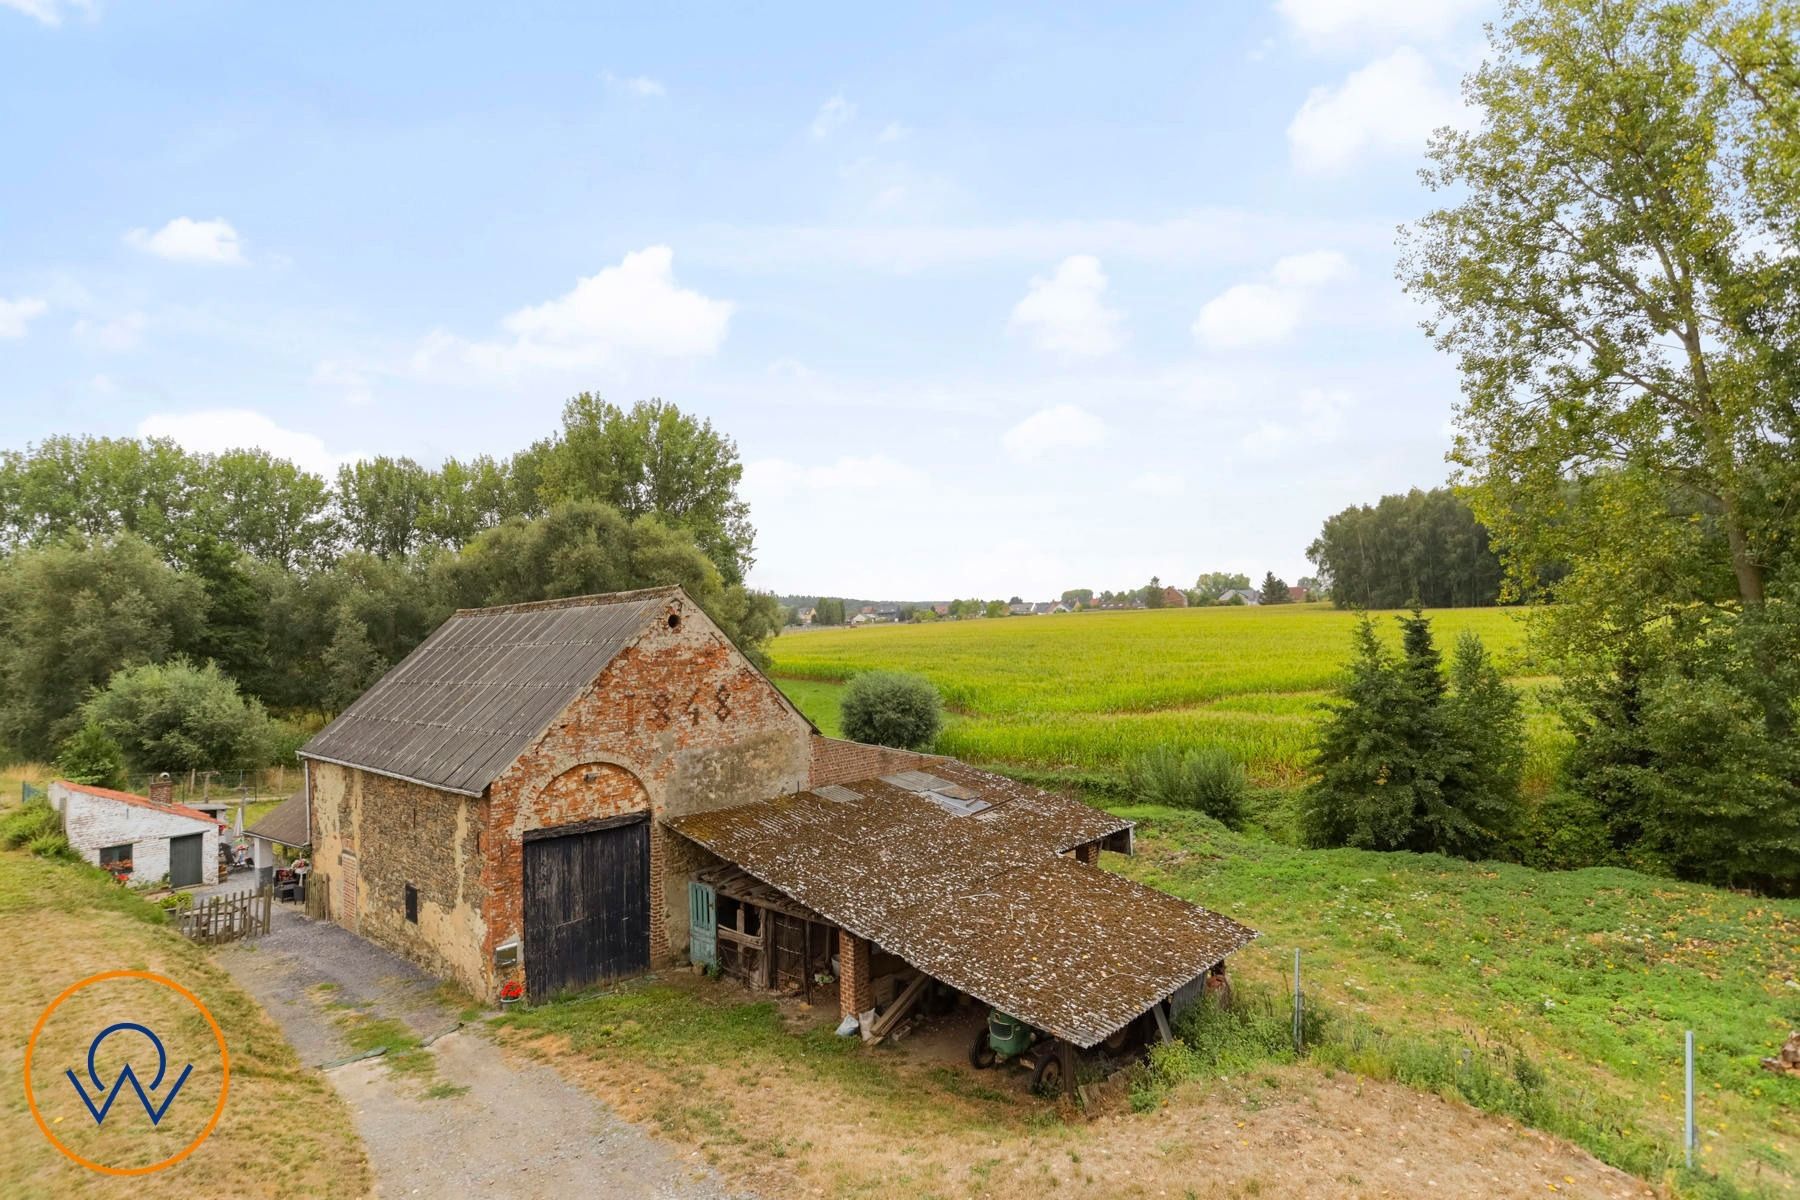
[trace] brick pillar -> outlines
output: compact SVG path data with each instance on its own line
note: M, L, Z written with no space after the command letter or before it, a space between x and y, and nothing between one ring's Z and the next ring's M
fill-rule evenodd
M665 842L666 836L659 821L651 817L649 838L650 938L650 957L653 966L665 964L672 956L668 926L666 865L669 858Z
M1090 865L1097 865L1100 857L1100 843L1096 841L1076 847L1076 857L1080 862Z
M841 929L839 933L839 963L840 1013L845 1016L855 1016L872 1010L874 1006L870 973L870 942Z
M166 806L172 804L173 782L168 772L163 772L151 780L148 789L148 799L154 803Z

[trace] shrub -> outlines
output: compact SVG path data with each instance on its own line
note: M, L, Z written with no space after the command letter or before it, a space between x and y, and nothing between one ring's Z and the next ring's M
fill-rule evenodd
M942 701L935 687L927 680L919 676L885 671L873 671L856 676L847 687L841 705L841 723L846 736L856 741L912 750L928 749L936 739L942 725Z
M1233 828L1240 828L1244 820L1247 779L1246 767L1227 750L1215 747L1191 748L1182 752L1163 744L1135 758L1130 767L1130 791L1137 802L1202 812Z
M84 719L97 725L123 748L128 762L138 772L174 771L261 766L269 761L273 736L272 725L260 701L242 696L236 683L210 662L198 667L178 658L165 663L140 665L117 672L83 704Z
M125 783L125 760L122 748L96 721L89 720L76 732L61 743L56 762L57 772L71 782L120 789Z

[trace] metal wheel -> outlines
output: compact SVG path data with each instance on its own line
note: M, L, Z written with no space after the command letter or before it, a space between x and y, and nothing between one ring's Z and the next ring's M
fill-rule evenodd
M1038 1052L1031 1078L1031 1086L1033 1091L1041 1095L1049 1095L1062 1090L1064 1078L1063 1064L1055 1046L1051 1043Z
M969 1061L972 1067L979 1070L992 1068L997 1060L997 1056L990 1043L987 1026L984 1020L969 1051Z

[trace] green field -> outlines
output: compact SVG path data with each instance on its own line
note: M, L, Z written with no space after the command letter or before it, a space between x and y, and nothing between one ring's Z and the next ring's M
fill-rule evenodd
M1114 772L1132 756L1156 744L1225 746L1238 755L1261 784L1289 784L1301 777L1318 712L1350 654L1355 615L1317 604L1094 613L805 631L777 638L771 645L775 674L799 706L823 728L836 725L838 692L828 686L870 669L897 669L925 675L939 688L953 714L936 749L964 759L1066 773ZM1540 785L1553 770L1559 744L1555 723L1538 706L1546 680L1532 674L1520 612L1486 607L1429 612L1446 658L1461 630L1475 631L1528 696L1533 748L1531 778ZM1383 632L1397 644L1395 622L1378 613Z

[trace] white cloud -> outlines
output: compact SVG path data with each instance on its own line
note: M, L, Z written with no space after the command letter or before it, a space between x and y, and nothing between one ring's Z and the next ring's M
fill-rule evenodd
M1262 421L1241 439L1241 448L1251 457L1267 459L1291 452L1304 445L1318 445L1336 441L1344 433L1346 413L1355 403L1348 391L1328 390L1314 387L1303 390L1298 404L1284 421Z
M857 108L840 93L830 98L820 107L811 124L810 133L815 140L823 140L849 123L856 116Z
M1105 426L1099 418L1072 404L1062 404L1039 411L1014 426L1003 435L1002 444L1009 457L1019 462L1029 462L1059 451L1091 447L1102 441L1105 435Z
M745 496L753 502L795 496L811 496L820 493L863 492L881 489L900 489L916 487L926 482L923 473L912 467L878 454L871 456L844 456L829 464L806 466L775 458L752 461L745 466L742 485Z
M0 298L0 339L16 339L26 336L28 322L46 313L48 307L47 302L38 298L23 297L15 299Z
M1348 259L1340 252L1327 250L1288 255L1276 261L1267 280L1234 285L1204 305L1192 326L1194 336L1211 349L1230 349L1279 344L1291 338L1307 314L1315 292L1348 279L1353 272Z
M911 130L905 125L898 121L889 121L878 134L877 141L884 143L890 143L902 140L911 135Z
M1073 255L1061 261L1052 277L1034 277L1027 293L1016 305L1011 314L1010 329L1027 334L1037 348L1065 356L1099 356L1115 351L1122 343L1122 312L1104 305L1104 296L1108 283L1097 258L1090 255Z
M139 423L137 433L144 437L168 437L192 452L217 453L230 449L259 448L329 478L340 466L362 456L329 453L322 439L314 435L286 429L262 413L240 408L179 413L161 413L148 416Z
M1156 472L1145 472L1130 479L1127 485L1130 491L1161 498L1172 498L1182 495L1185 490L1185 481L1181 476L1170 473Z
M178 216L153 233L142 227L126 232L125 241L135 248L171 261L241 265L244 261L239 234L225 219L197 220Z
M1300 288L1318 288L1348 279L1353 272L1349 260L1340 252L1333 250L1322 250L1286 256L1276 261L1271 272L1273 280L1282 286Z
M0 0L0 7L12 9L34 19L47 26L55 26L60 24L66 12L79 12L91 18L94 14L94 7L90 0Z
M666 87L659 81L643 75L628 77L620 77L609 71L603 74L604 82L610 90L638 98L660 98L666 96Z
M1491 0L1276 0L1275 8L1291 32L1312 49L1331 49L1367 44L1392 44L1400 41L1441 40L1456 32L1466 19L1492 6Z
M653 246L626 254L621 263L579 280L572 290L547 302L515 311L500 322L511 339L469 342L439 330L423 339L413 358L414 370L424 374L445 363L503 372L535 367L570 369L592 367L636 355L663 358L701 357L713 354L724 339L735 305L678 286L672 273L672 250L667 246Z
M1287 129L1291 160L1302 171L1321 173L1337 172L1370 155L1404 153L1422 156L1429 134L1440 126L1457 123L1465 115L1455 92L1441 83L1431 63L1415 50L1405 46L1353 72L1339 86L1313 88Z
M143 313L134 311L110 320L79 319L71 329L71 334L78 342L93 348L110 352L121 352L134 349L141 344L143 333L149 322Z
M1213 349L1234 349L1252 346L1277 344L1287 340L1299 325L1305 298L1300 293L1260 283L1235 285L1205 304L1193 324L1192 331L1198 340Z
M323 390L337 394L343 403L356 407L366 406L372 402L373 394L367 377L363 370L350 364L335 360L323 360L316 364L311 377L313 385Z

